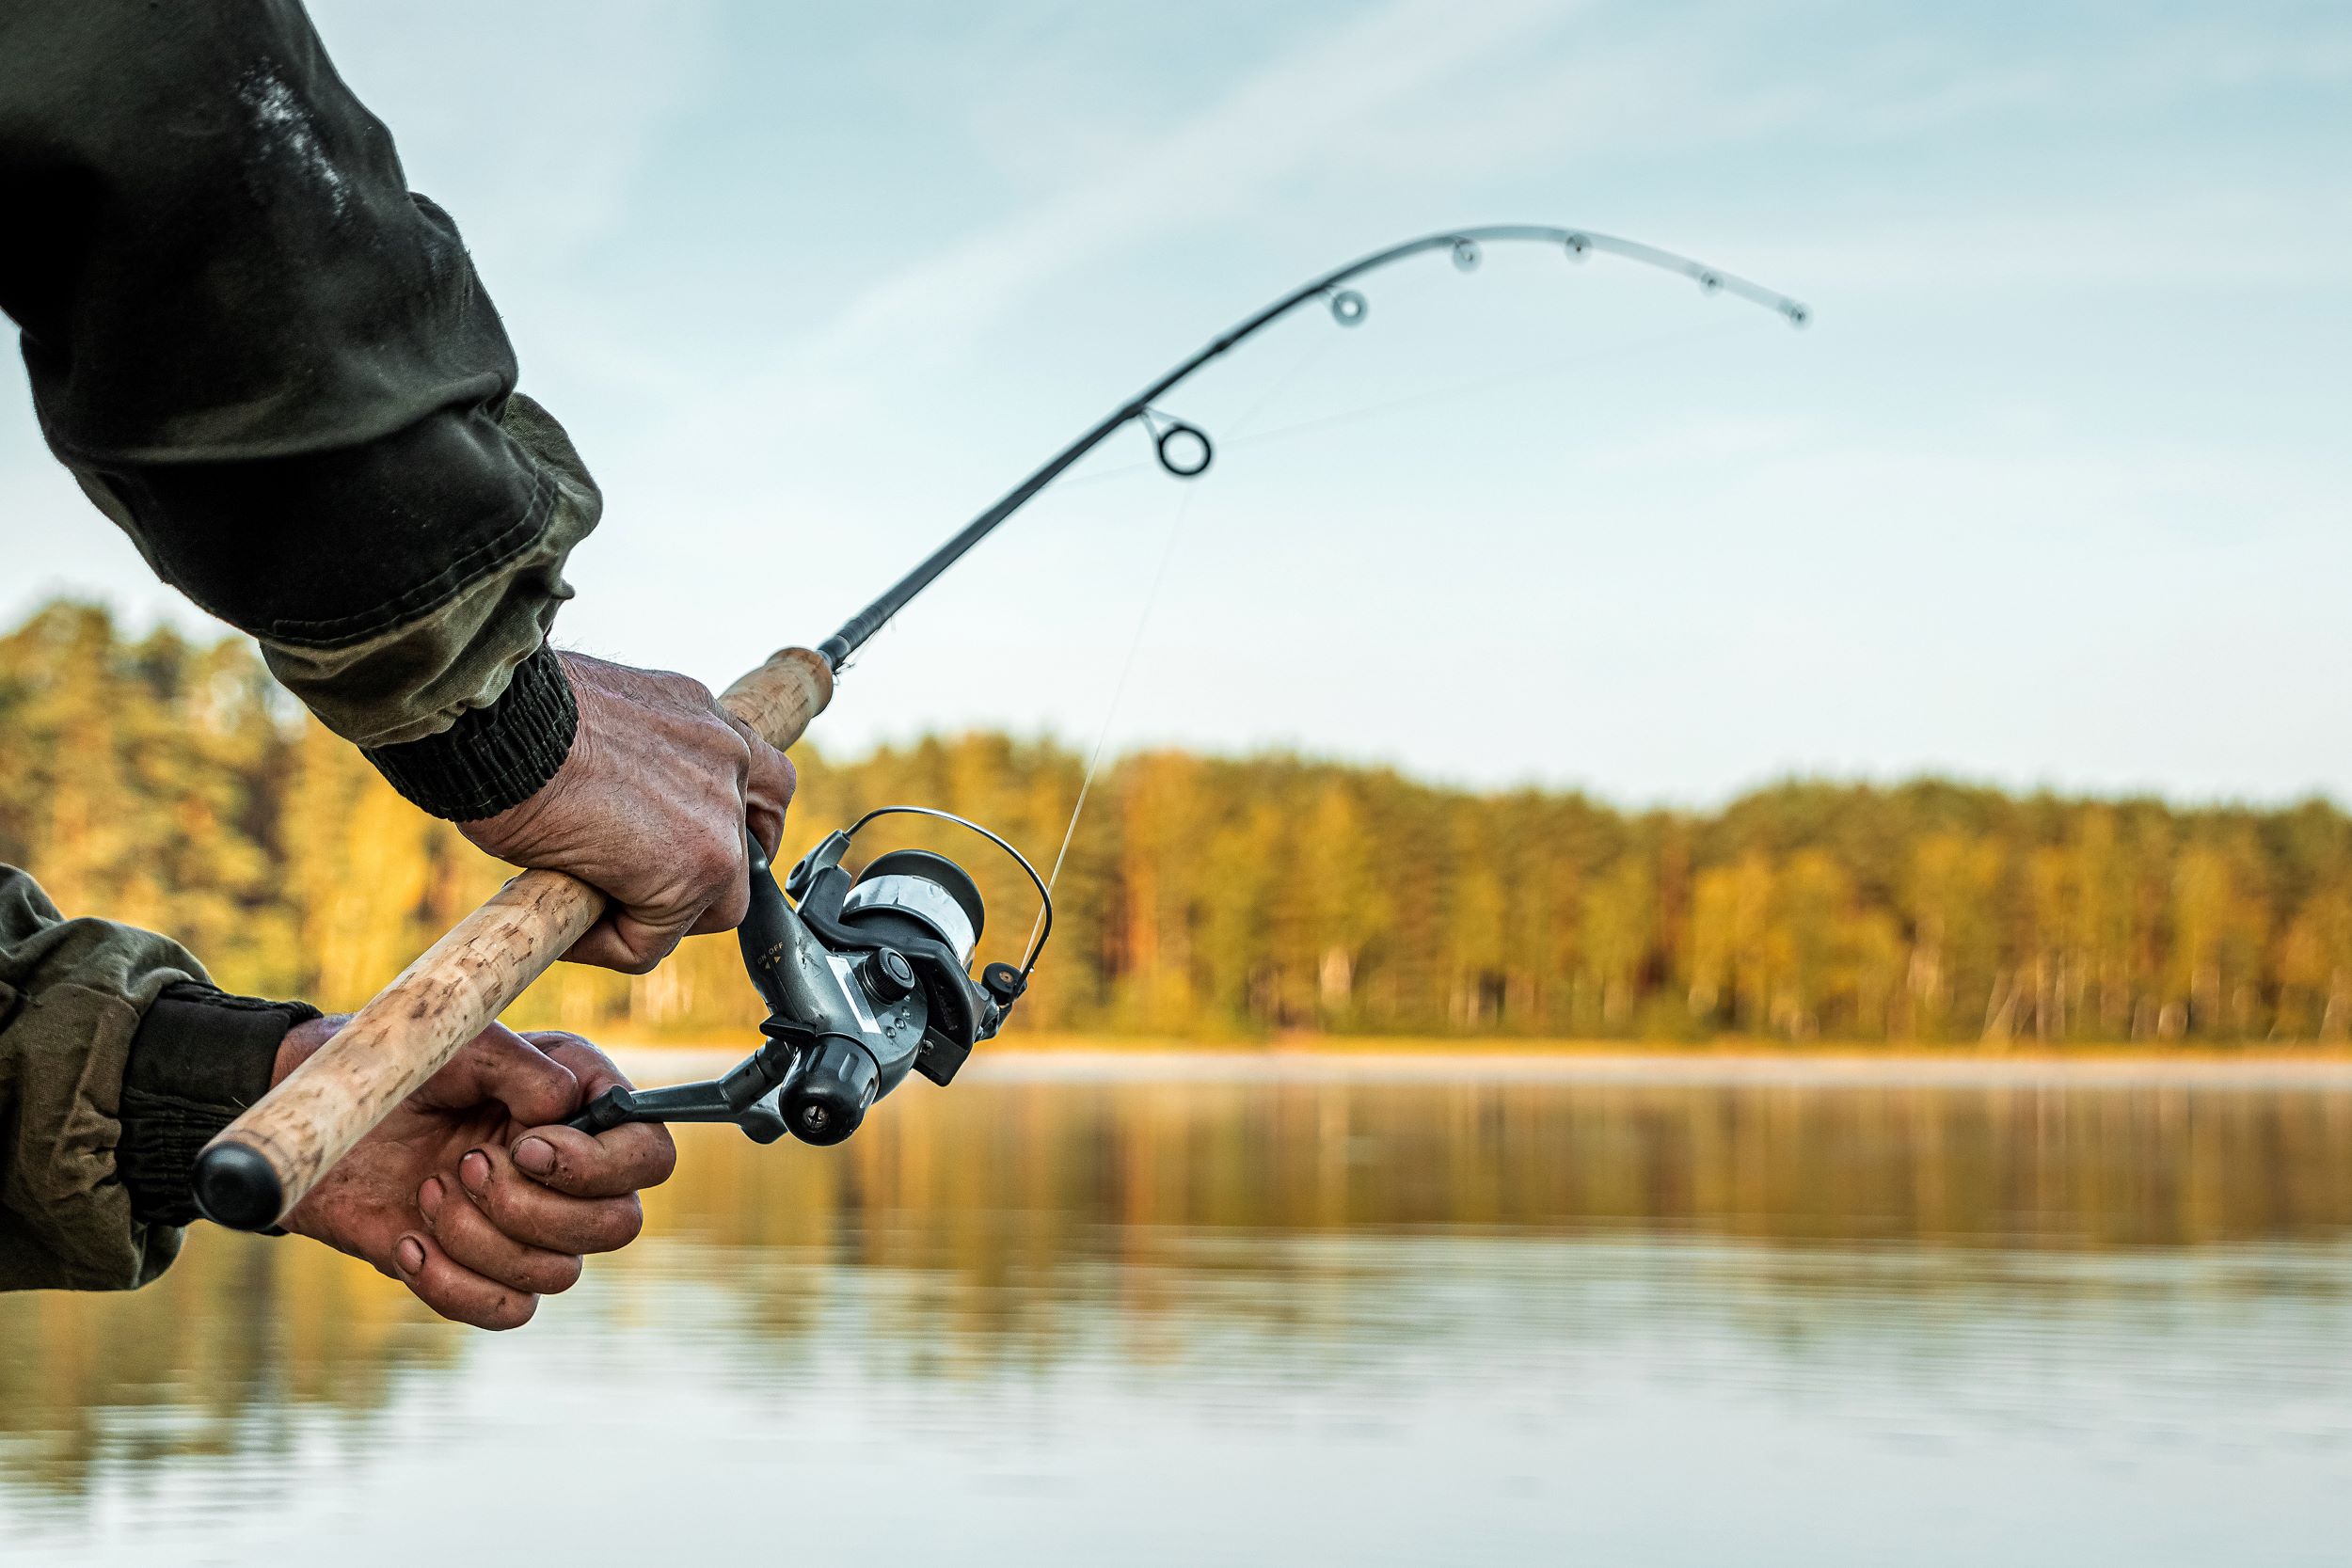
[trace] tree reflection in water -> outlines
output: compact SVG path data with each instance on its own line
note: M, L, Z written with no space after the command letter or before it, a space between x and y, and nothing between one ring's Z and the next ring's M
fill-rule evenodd
M1214 1376L1219 1337L1246 1336L1296 1374L1344 1384L1406 1356L1454 1290L1487 1291L1536 1339L1606 1341L1629 1244L1708 1247L1671 1289L1618 1305L1798 1346L1808 1336L1962 1334L1985 1302L2177 1295L2183 1275L2078 1264L2123 1255L2209 1259L2191 1285L2217 1308L2317 1296L2340 1330L2352 1287L2352 1089L2196 1085L1806 1086L1792 1084L1333 1082L992 1082L978 1076L947 1093L914 1086L842 1148L755 1148L727 1130L684 1130L680 1174L651 1197L647 1243L591 1268L592 1289L548 1305L529 1336L586 1316L618 1346L631 1335L753 1337L777 1377L845 1309L861 1315L853 1351L897 1380L1043 1375L1071 1356L1108 1357L1140 1376ZM399 1386L449 1376L493 1343L432 1321L385 1280L313 1246L202 1232L162 1284L135 1296L0 1295L0 1488L33 1508L69 1508L103 1476L135 1476L189 1457L263 1461L327 1428L358 1446ZM1890 1293L1914 1307L1901 1329L1875 1320Z

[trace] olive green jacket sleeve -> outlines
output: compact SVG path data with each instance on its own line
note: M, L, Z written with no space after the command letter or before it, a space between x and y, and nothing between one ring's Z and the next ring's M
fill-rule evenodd
M536 792L566 756L577 721L571 692L545 637L566 587L565 557L598 521L599 495L559 424L516 391L517 360L450 215L408 186L389 133L349 90L295 0L156 6L146 0L8 0L0 8L0 305L15 325L46 442L160 576L213 614L258 638L276 675L426 811L458 821L493 814Z
M305 1006L229 996L211 988L195 958L167 938L103 920L64 918L26 873L0 863L0 1289L128 1290L149 1282L173 1261L195 1209L190 1184L194 1152L269 1086L278 1045L293 1023L317 1013Z
M517 390L515 352L449 214L408 187L389 134L344 85L296 0L159 5L148 0L0 0L0 309L16 325L36 415L49 447L163 579L258 641L277 676L425 811L460 822L495 814L534 794L568 755L578 719L569 684L547 641L570 551L598 521L599 494L560 425ZM218 993L191 955L166 938L98 920L63 918L24 873L0 866L0 1287L130 1288L164 1269L194 1208L186 1183L195 1148L267 1086L278 1042L304 1008Z
M167 984L204 977L194 958L167 939L96 920L65 921L26 874L0 867L0 1288L122 1289L142 1285L167 1266L179 1250L179 1230L135 1222L128 1190L117 1177L115 1156L121 1139L120 1097L132 1040L146 1009Z

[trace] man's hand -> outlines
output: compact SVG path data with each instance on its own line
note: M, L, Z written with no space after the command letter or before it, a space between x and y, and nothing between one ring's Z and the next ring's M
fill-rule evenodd
M548 1033L522 1037L493 1023L359 1142L281 1222L285 1227L366 1260L406 1285L437 1314L483 1328L510 1329L531 1320L540 1295L561 1292L579 1279L584 1254L616 1250L637 1236L644 1219L637 1191L668 1179L676 1159L670 1134L659 1124L628 1124L594 1136L559 1125L592 1098L628 1081L599 1050L573 1035ZM279 1049L272 1082L281 1081L346 1022L331 1017L296 1025Z
M743 835L746 824L772 855L796 783L790 760L717 705L707 688L680 674L637 670L565 652L560 656L577 700L580 720L570 753L554 777L532 797L499 816L458 825L472 844L516 865L564 871L605 892L613 907L566 955L569 959L631 973L647 973L687 935L732 929L748 910L749 879Z

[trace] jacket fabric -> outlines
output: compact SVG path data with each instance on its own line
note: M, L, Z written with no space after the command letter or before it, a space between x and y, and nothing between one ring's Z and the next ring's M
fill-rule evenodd
M516 390L516 354L448 214L408 189L390 135L338 76L306 14L293 0L162 6L140 0L0 0L0 309L17 326L35 412L48 446L156 572L209 612L256 637L274 674L423 810L461 822L493 815L534 794L568 755L578 715L548 638L570 551L598 521L599 494L558 423ZM266 1085L278 1041L304 1010L213 991L196 958L164 937L56 911L23 870L0 866L0 1285L136 1286L168 1263L188 1213L184 1157Z
M65 919L23 870L0 864L0 1288L127 1289L155 1278L178 1255L182 1227L196 1216L190 1175L196 1151L269 1087L278 1048L294 1022L319 1015L308 1006L230 996L211 987L195 957L165 937L99 919Z

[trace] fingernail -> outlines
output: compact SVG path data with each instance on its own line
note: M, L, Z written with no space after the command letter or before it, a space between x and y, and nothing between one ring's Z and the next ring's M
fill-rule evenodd
M478 1149L469 1151L461 1160L459 1169L460 1180L469 1191L479 1195L486 1189L491 1176L491 1164L485 1154Z
M396 1246L395 1253L397 1264L403 1273L412 1275L420 1272L425 1262L426 1255L422 1243L414 1236L402 1237Z
M527 1137L515 1147L511 1154L516 1165L532 1175L543 1177L551 1173L556 1165L556 1153L551 1145L544 1139L536 1137Z
M419 1208L429 1223L436 1220L445 1194L444 1185L437 1177L429 1178L421 1184L419 1194Z

